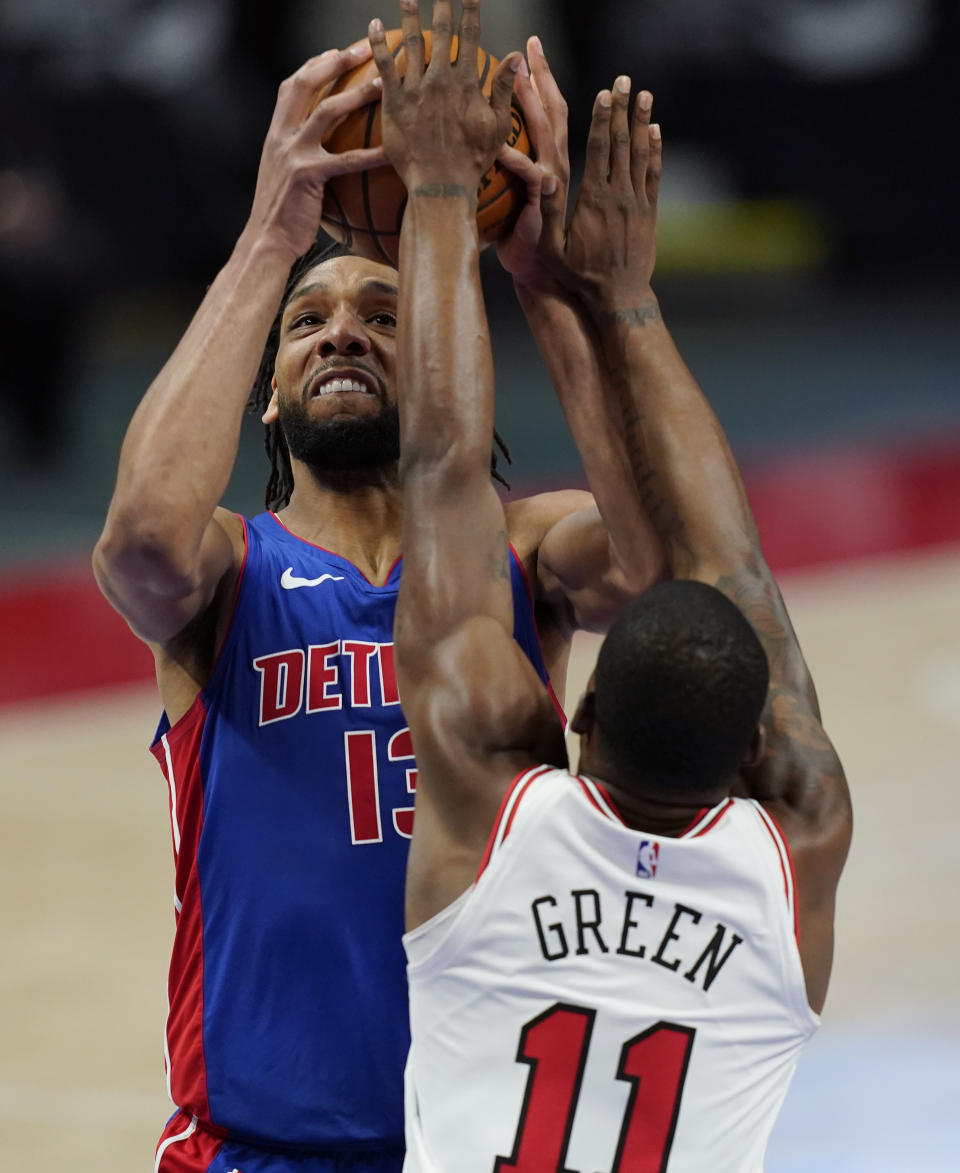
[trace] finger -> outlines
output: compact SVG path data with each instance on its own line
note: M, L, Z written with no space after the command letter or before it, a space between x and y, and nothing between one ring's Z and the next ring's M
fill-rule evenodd
M503 168L521 179L528 186L528 194L534 184L538 195L542 189L549 194L553 194L558 186L556 176L546 168L515 148L505 144L498 151L497 160Z
M440 69L448 69L450 61L453 32L453 17L451 0L435 0L433 9L432 28L432 44L430 64L427 69L431 72L436 72Z
M568 148L568 106L552 72L539 37L534 36L528 39L527 48L533 83L551 125L554 138L565 155Z
M633 127L631 137L630 160L631 182L634 190L639 196L646 192L647 171L650 158L650 141L649 128L653 98L649 91L641 90L637 97L634 107Z
M481 36L480 5L479 0L463 0L461 12L459 35L458 67L471 76L476 74L477 52Z
M509 133L511 125L510 107L516 78L524 58L519 52L511 52L498 66L491 83L490 104L497 118L497 125L502 131L502 139L505 141Z
M611 117L610 138L611 150L610 167L611 181L617 185L625 187L631 182L631 137L629 123L629 98L631 87L631 79L624 74L616 79L612 92L613 100Z
M521 69L516 73L514 95L523 114L527 130L536 158L553 162L558 153L551 126L539 96L525 67L521 64Z
M587 143L584 182L595 185L606 184L609 174L610 150L610 128L612 109L612 93L608 90L603 90L596 97Z
M370 49L368 43L364 42L345 50L332 49L307 61L281 84L278 95L277 114L284 123L292 127L299 126L307 117L316 103L318 93L328 87L344 73L369 59Z
M651 124L649 129L650 153L646 177L646 190L648 201L654 208L657 202L662 171L662 138L660 124Z
M369 23L368 30L369 42L374 60L377 66L384 88L384 92L394 93L400 84L395 59L387 44L384 26L380 19L376 18Z
M380 99L383 87L383 81L379 76L360 86L355 86L338 94L321 99L308 118L310 136L322 137L347 114Z
M381 146L374 148L359 148L340 153L329 154L325 156L324 177L328 178L338 175L342 175L371 170L388 165L388 160L384 150Z
M522 152L505 144L497 155L498 161L502 167L522 180L526 186L528 204L539 205L543 225L550 227L548 239L552 239L556 223L563 224L565 200L558 178L551 170L536 162Z
M402 41L406 55L405 84L418 84L424 73L424 42L419 14L419 0L401 0L401 23Z

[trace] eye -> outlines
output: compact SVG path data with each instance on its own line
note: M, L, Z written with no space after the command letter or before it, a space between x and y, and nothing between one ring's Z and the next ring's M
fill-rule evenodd
M311 310L297 315L290 323L289 329L292 330L322 324L323 320L321 316Z
M382 310L374 314L370 320L373 324L383 327L390 328L395 328L397 324L397 319L396 314L390 311Z

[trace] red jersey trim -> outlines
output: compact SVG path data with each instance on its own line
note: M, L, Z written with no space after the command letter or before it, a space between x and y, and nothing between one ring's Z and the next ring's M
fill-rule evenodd
M588 800L595 808L607 818L626 826L626 823L605 787L596 780L577 775L577 780Z
M206 1131L196 1117L179 1110L169 1121L162 1134L156 1150L155 1173L182 1173L207 1170L222 1148L223 1139Z
M714 829L720 821L733 806L734 800L728 797L714 807L700 812L688 829L677 837L683 839L699 837Z
M788 909L793 921L794 934L799 946L799 930L798 911L796 899L796 881L795 870L789 845L775 818L756 800L751 800L775 845L778 855L784 887L784 893Z
M204 955L202 898L197 861L204 814L203 786L199 762L206 712L200 693L186 715L151 748L167 780L170 793L171 822L175 860L175 883L176 927L168 977L168 1014L165 1029L165 1055L168 1095L184 1111L205 1121L209 1115L209 1108L203 1030L204 997L203 992Z
M475 882L479 880L486 869L494 850L500 846L509 834L517 808L530 784L556 767L550 766L539 766L523 771L515 777L508 787L505 793L489 836L484 854L477 872Z

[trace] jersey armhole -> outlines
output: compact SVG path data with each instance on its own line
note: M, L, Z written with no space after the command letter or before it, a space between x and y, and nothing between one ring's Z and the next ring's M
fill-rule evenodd
M183 715L171 726L167 717L166 711L162 711L156 732L150 746L150 752L156 756L162 738L172 736L179 737L182 731L189 728L198 718L198 709L205 713L208 693L213 683L236 623L237 616L241 602L241 592L245 580L250 552L250 536L247 519L242 515L238 515L241 521L243 530L244 550L230 605L230 613L226 621L222 640L215 653L209 675L204 685L199 690L193 702Z
M517 810L521 801L532 783L556 767L548 765L541 765L523 771L517 775L507 788L489 836L484 854L475 879L477 884L487 868L492 856L502 845L510 833Z

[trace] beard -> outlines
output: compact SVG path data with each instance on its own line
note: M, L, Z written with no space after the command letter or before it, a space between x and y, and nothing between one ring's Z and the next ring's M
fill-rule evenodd
M317 472L335 471L340 472L381 469L398 462L400 453L399 411L396 405L383 404L378 414L320 422L310 419L302 403L280 402L279 407L279 424L291 455Z

